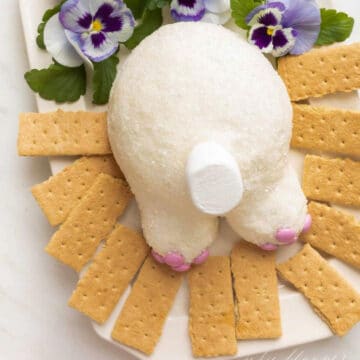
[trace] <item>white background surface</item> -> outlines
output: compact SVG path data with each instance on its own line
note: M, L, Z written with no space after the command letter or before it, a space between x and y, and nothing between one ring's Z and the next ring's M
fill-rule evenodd
M69 269L57 263L43 252L43 248L51 236L52 230L38 208L29 191L30 186L46 179L50 174L47 159L18 158L16 152L17 116L20 111L36 111L35 102L23 79L23 74L28 68L22 34L18 8L16 0L1 0L0 25L0 85L0 255L0 360L43 360L84 359L93 360L111 359L129 360L134 358L102 340L94 333L88 320L66 306L67 301L77 280L77 275ZM356 360L360 359L360 327L358 326L344 339L334 338L306 346L251 358L255 360L330 360L345 359ZM293 325L301 328L301 323ZM182 349L173 349L178 353Z

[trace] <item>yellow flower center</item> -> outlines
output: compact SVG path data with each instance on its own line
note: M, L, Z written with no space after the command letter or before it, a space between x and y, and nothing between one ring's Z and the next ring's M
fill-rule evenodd
M94 31L99 32L103 29L103 25L100 20L96 20L92 22L92 30Z
M272 36L274 32L274 28L272 28L268 27L267 30L267 35Z

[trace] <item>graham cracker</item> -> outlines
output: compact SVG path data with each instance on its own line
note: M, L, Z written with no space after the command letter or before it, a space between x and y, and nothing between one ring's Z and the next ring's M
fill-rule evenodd
M276 265L281 276L301 291L310 302L316 312L328 325L335 334L342 336L346 334L352 327L360 321L360 296L344 278L333 268L307 243L300 252L284 263Z
M58 231L54 234L45 250L60 261L78 271L89 261L96 250L101 241L106 238L113 228L117 219L124 211L132 195L127 185L123 180L114 178L105 174L99 174L94 183L86 193L81 201L70 213L65 221L60 227Z
M317 150L339 154L360 156L360 111L353 111L305 105L293 104L293 130L291 144L292 147L313 150Z
M104 173L117 178L124 178L112 155L102 156L82 157L56 175L51 177L46 181L40 184L36 185L32 188L32 193L51 225L55 226L63 222L71 211L81 200L84 194L94 182L97 175Z
M237 345L235 331L235 321L234 306L230 265L230 258L223 256L211 257L203 264L195 267L189 272L190 303L189 320L189 330L192 346L192 352L195 357L206 357L228 355L234 355L237 351Z
M24 156L39 156L82 155L100 155L111 154L111 150L107 133L107 113L86 112L82 111L76 112L65 112L59 109L58 111L49 113L24 113L20 114L18 142L18 154Z
M117 320L114 328L112 332L112 338L117 341L149 355L153 352L156 345L160 338L166 318L171 308L183 278L182 274L173 271L166 265L158 263L149 255L140 271L139 275L125 304Z
M236 324L236 333L238 339L270 339L280 337L282 333L278 292L278 285L276 271L275 256L275 252L266 252L251 244L244 242L240 242L234 246L231 255L231 268L234 280L234 287L236 298L237 319Z
M278 66L278 71L286 85L289 94L292 101L296 101L306 99L310 97L320 97L327 94L338 92L349 92L360 87L360 43L348 45L344 45L314 49L300 56L287 56L279 59Z
M109 317L120 298L142 264L149 251L149 249L143 237L138 233L119 224L109 236L102 250L95 256L94 260L85 274L80 280L69 301L69 305L88 316L95 321L99 323L104 323Z
M348 159L331 159L310 155L306 155L304 163L303 183L302 184L305 195L310 199L338 204L353 206L360 206L360 162L355 161Z
M312 217L312 225L309 232L301 234L301 240L308 243L313 246L358 268L360 268L360 225L353 216L349 215L323 204L315 202L311 202L308 206L308 210Z

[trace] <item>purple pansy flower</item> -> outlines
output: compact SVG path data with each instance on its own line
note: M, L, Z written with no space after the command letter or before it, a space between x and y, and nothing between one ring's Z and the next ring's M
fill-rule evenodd
M59 16L60 21L69 37L71 36L72 40L76 42L83 53L90 59L95 62L101 61L107 58L117 51L119 41L123 42L129 39L133 32L135 21L130 10L125 5L122 0L67 0L62 7Z
M280 1L268 1L267 3L256 8L247 16L246 21L250 27L249 36L249 41L260 48L262 52L271 54L276 57L282 56L288 53L296 55L304 53L312 48L318 37L320 30L321 19L319 7L314 0L282 0Z
M131 37L135 25L135 21L131 12L126 6L122 0L68 0L61 7L60 13L51 18L46 27L44 33L44 41L47 49L57 61L66 66L76 66L89 59L94 62L100 62L114 54L117 50L120 42L124 42Z
M171 5L171 14L175 21L201 21L214 23L219 24L224 24L230 19L231 15L230 4L230 0L172 0Z

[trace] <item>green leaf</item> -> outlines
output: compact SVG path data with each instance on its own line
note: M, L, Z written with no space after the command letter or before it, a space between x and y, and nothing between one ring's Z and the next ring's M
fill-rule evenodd
M63 0L57 5L53 8L52 9L48 9L44 14L42 18L42 22L39 25L37 29L38 35L36 39L36 42L39 48L45 50L46 48L44 42L44 31L46 24L49 20L51 17L60 12L61 7L65 0Z
M316 45L328 45L337 42L341 42L347 39L351 34L353 29L354 23L354 19L350 17L345 13L341 12L331 9L321 9L321 27L319 36L317 40Z
M149 10L154 10L158 8L160 9L164 7L165 6L170 4L170 0L147 0L146 3L146 8Z
M136 19L140 19L146 15L146 10L151 10L160 9L167 5L169 5L171 0L125 0L125 2L128 7L132 12L135 18Z
M163 21L161 9L156 9L152 11L147 10L144 14L141 24L136 27L132 36L129 40L123 44L130 50L134 48L146 37L152 33L161 26Z
M138 19L142 17L144 13L146 6L146 1L142 0L124 0L124 1L127 6L131 11L135 19Z
M110 91L111 89L117 73L117 66L119 62L119 59L116 54L101 62L94 63L93 88L94 92L93 95L93 103L98 105L102 105L108 103Z
M245 19L249 13L257 7L263 4L264 4L265 1L261 0L231 0L230 2L231 4L232 16L236 24L241 28L245 30L247 30L250 28L247 24Z
M38 70L34 69L25 74L25 79L32 90L40 95L44 99L49 100L53 100L60 103L69 102L73 102L79 99L81 95L84 95L86 91L86 74L84 65L73 68L66 67L57 63L54 63L47 69Z

